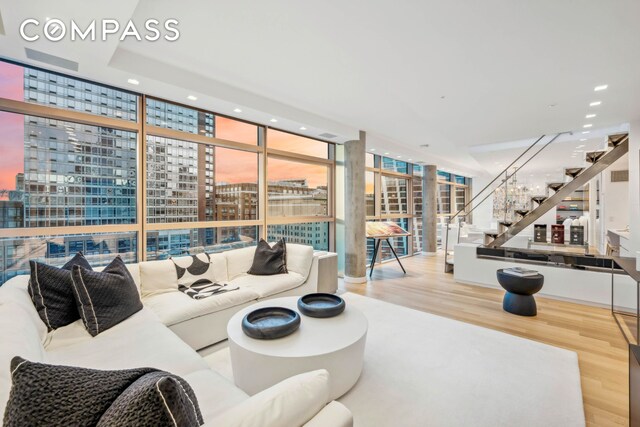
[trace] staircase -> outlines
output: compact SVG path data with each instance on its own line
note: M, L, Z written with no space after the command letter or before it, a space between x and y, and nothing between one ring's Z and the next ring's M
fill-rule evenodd
M554 194L547 196L540 195L531 197L531 209L519 209L514 211L520 218L513 221L500 221L498 233L492 232L485 233L485 246L495 248L500 247L510 239L535 222L546 213L557 206L564 199L576 190L580 189L592 179L628 152L629 137L627 133L608 136L608 150L601 150L586 153L586 161L591 165L586 168L565 168L565 174L570 180L566 182L555 182L546 184L548 189L553 190ZM448 236L450 225L456 217L468 215L492 195L501 185L505 183L532 159L558 138L562 134L568 132L563 132L556 135L510 174L508 172L510 168L543 139L545 135L540 137L515 160L497 176L459 211L449 219L446 230L447 236L445 247L445 272L451 272L453 268L453 259L449 253L448 242ZM500 184L468 211L467 210L471 203L500 178L504 175L506 176Z
M606 169L617 160L628 152L628 134L622 134L609 136L609 145L612 149L608 151L591 152L586 154L587 160L592 164L587 168L570 168L565 170L565 174L571 178L571 181L565 183L559 188L554 182L552 186L548 186L556 192L549 197L539 196L534 197L531 199L539 205L523 217L517 222L513 224L501 233L486 246L499 247L511 238L536 221L550 210L554 208L565 198L575 191L581 188L597 175ZM589 160L591 154L593 161ZM592 155L598 152L597 156Z

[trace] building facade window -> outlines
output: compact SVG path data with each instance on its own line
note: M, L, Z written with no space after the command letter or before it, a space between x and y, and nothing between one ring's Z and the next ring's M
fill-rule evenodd
M272 240L283 237L292 242L308 244L319 250L332 250L335 231L334 202L335 149L332 143L308 138L236 119L52 72L0 61L0 128L3 132L0 147L4 155L0 159L0 284L18 274L28 274L30 258L60 266L81 250L94 266L107 265L117 253L128 263L202 252L216 252L253 245L261 238ZM17 100L20 104L21 114L14 113Z
M268 241L273 242L281 238L285 239L287 243L295 243L313 246L315 250L322 251L329 251L329 223L325 222L309 222L311 223L289 224L269 225L267 232Z
M392 221L412 234L410 236L391 239L399 256L408 256L417 254L423 251L423 186L424 166L382 156L366 153L365 192L366 214L368 221ZM463 208L469 199L470 190L472 179L440 170L437 174L438 183L437 204L437 213L441 227L456 210ZM394 256L390 251L383 244L376 259L384 262ZM374 243L370 238L367 242L367 261L370 262L373 255ZM438 232L438 245L441 240ZM469 222L468 216L462 216Z
M148 231L146 245L147 260L158 260L167 259L172 256L181 256L200 253L215 253L255 245L259 235L258 226L240 226L238 227L198 228L190 229L177 229Z

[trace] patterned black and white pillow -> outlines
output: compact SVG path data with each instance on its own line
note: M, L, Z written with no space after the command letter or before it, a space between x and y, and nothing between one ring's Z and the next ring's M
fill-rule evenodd
M211 260L210 255L205 253L195 255L176 258L171 258L175 266L177 274L179 288L189 288L195 286L200 286L209 285L215 282L215 277Z

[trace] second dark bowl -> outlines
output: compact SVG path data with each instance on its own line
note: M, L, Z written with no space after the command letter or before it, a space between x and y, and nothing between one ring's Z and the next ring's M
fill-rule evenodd
M345 301L337 295L325 293L315 293L302 296L297 303L298 308L302 314L310 317L321 318L327 318L336 316L342 313L345 309Z

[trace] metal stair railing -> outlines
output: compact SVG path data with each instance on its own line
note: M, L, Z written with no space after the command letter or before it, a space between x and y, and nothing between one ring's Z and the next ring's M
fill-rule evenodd
M551 196L547 198L528 214L515 223L506 230L498 235L492 242L486 245L492 247L498 247L505 243L511 238L533 223L543 215L557 205L566 197L586 184L598 174L605 170L612 164L628 152L628 143L629 139L628 135L618 140L614 148L603 155L598 160L560 188Z
M572 131L558 132L552 139L547 142L524 162L522 165L516 167L514 171L510 173L507 171L512 167L541 141L545 138L545 134L542 135L525 150L495 177L481 190L459 210L449 218L446 224L445 241L445 272L451 272L453 267L449 262L448 244L449 242L449 230L454 219L458 217L464 212L465 217L472 213L478 207L488 199L499 188L504 184L523 167L536 157L559 137L564 134L572 134ZM478 203L467 212L466 209L499 179L504 175L506 176L502 182L491 191ZM460 235L460 230L457 232L456 243L459 243Z

